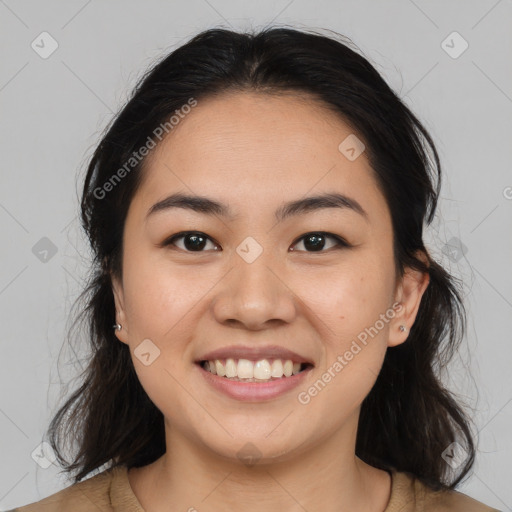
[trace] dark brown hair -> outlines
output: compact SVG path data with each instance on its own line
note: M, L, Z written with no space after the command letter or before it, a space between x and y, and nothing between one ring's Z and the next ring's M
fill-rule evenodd
M335 33L325 34L272 26L256 33L239 33L222 29L205 30L161 60L139 81L130 98L103 135L88 165L81 203L81 220L94 254L89 282L78 300L86 302L77 319L87 322L90 355L79 386L53 417L47 436L65 472L75 472L75 483L103 465L137 467L151 463L165 453L164 418L139 383L127 345L119 342L114 333L115 312L111 275L121 278L123 228L129 204L140 184L145 157L113 184L113 175L155 134L155 130L194 97L195 101L230 91L254 91L264 94L307 93L328 107L353 128L366 146L366 153L392 216L396 267L400 276L407 267L429 273L430 282L420 304L418 315L406 342L387 351L380 375L362 405L355 453L367 463L379 468L410 472L432 488L455 487L469 471L476 455L469 420L452 394L443 385L438 372L447 365L464 336L465 314L456 280L431 258L423 243L423 226L432 222L440 189L441 167L435 146L427 131L364 56L357 52L350 40ZM455 440L463 446L468 455L463 465L453 472L440 455ZM72 461L67 461L63 454L66 441L73 445ZM427 266L417 256L421 250L429 257Z

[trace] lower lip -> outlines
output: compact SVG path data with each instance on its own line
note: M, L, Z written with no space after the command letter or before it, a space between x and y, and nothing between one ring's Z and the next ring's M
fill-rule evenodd
M297 374L266 382L259 383L255 382L249 382L233 381L223 377L220 377L204 369L200 364L196 364L204 378L209 384L219 391L232 398L242 401L254 402L268 400L278 397L295 388L303 382L312 367L309 367Z

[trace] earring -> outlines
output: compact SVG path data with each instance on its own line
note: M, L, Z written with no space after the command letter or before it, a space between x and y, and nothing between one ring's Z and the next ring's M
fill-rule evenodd
M399 328L399 329L401 332L405 332L407 329L404 325L400 325Z
M113 327L115 329L119 331L123 328L122 327L121 324L116 323Z

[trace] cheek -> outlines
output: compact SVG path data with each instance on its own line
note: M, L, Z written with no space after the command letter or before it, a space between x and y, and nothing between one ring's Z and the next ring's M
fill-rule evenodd
M175 331L186 322L188 312L199 303L209 285L209 279L201 272L201 278L196 278L189 272L174 268L164 259L151 257L151 254L138 254L134 252L126 262L124 276L125 305L130 326L130 334L147 337L153 336L162 342L170 336L175 337Z
M310 401L311 411L310 417L322 417L322 428L329 430L339 428L339 422L356 411L372 388L381 369L387 348L389 317L386 322L380 319L388 311L391 282L389 275L376 267L366 266L361 263L358 270L355 266L353 271L331 275L323 295L317 295L317 300L323 300L316 311L329 327L323 340L324 353L315 382L310 383L312 387L302 390L305 394L304 399Z
M335 268L331 268L320 274L315 274L308 283L302 283L300 294L317 315L332 329L332 335L339 335L345 338L349 334L354 334L372 325L379 319L381 314L385 314L392 302L394 277L391 265L385 265L383 261L378 261L373 257L365 257L361 255L345 265Z

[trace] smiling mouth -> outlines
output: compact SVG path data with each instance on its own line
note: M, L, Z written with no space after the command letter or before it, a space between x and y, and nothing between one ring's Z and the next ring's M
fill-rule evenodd
M232 381L247 382L258 382L262 383L291 377L312 368L313 364L296 362L289 359L262 359L254 361L247 359L239 359L229 358L227 359L203 360L198 363L204 370L218 376Z

